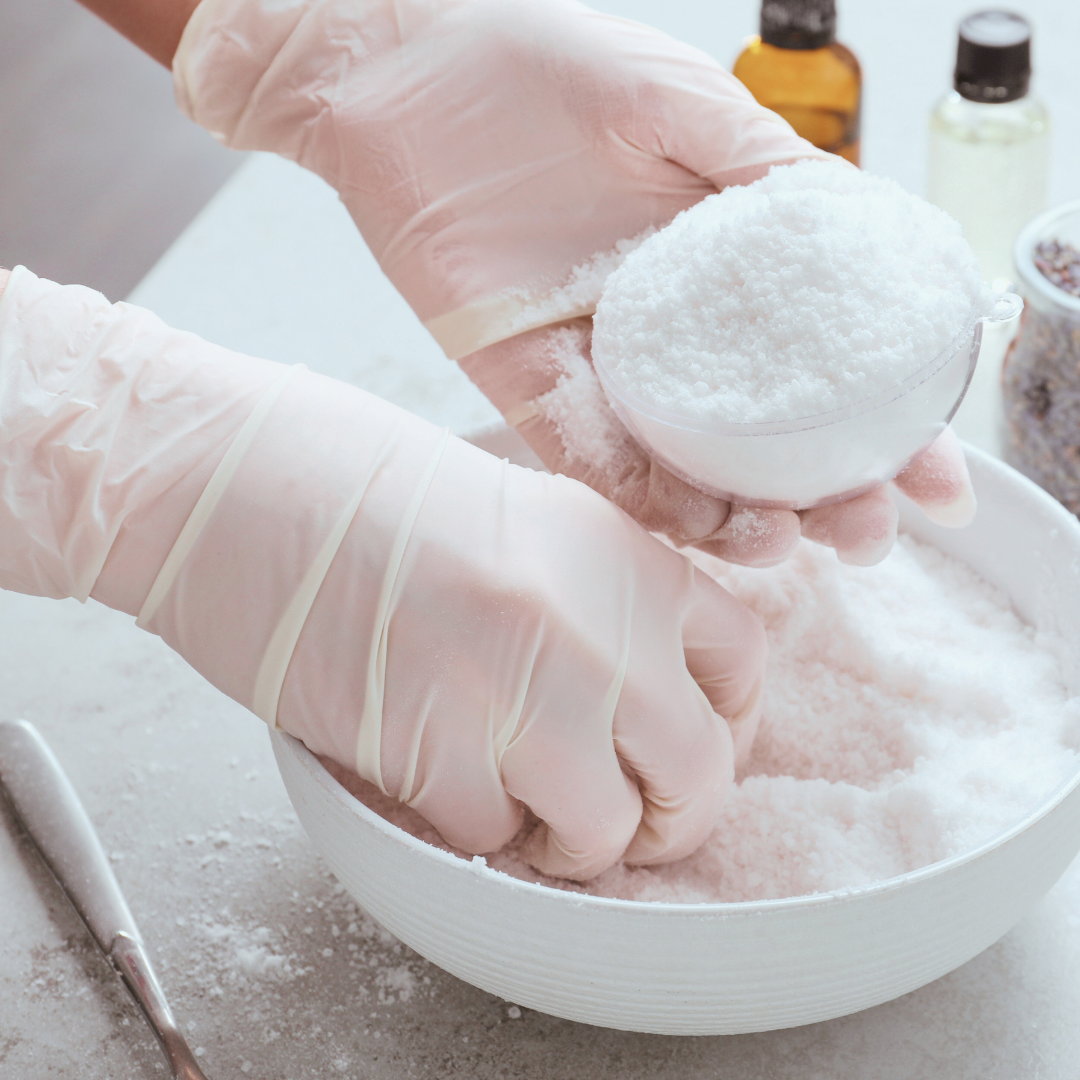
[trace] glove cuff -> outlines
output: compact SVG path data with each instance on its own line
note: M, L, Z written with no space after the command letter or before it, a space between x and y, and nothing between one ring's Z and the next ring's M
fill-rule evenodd
M597 300L575 303L558 303L557 298L549 302L530 303L525 297L504 295L487 298L426 321L424 325L449 358L456 361L483 348L534 329L595 313Z
M534 329L593 314L607 280L629 254L657 231L653 226L630 238L618 241L613 248L595 254L571 270L563 285L546 291L517 288L475 301L463 307L428 320L423 323L450 359L457 360L480 349Z

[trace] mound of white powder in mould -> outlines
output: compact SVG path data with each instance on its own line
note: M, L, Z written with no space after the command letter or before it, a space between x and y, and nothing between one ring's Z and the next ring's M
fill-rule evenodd
M705 198L631 252L608 280L594 318L593 356L617 385L644 402L696 420L765 422L819 415L872 398L915 374L951 344L978 308L981 315L989 305L977 262L957 223L945 213L887 180L832 162L808 161L772 169L762 180Z
M625 899L695 903L775 898L866 885L972 849L1024 818L1080 767L1080 698L1067 697L1055 641L1039 634L1016 618L1007 599L961 563L932 548L902 537L890 557L874 568L845 567L830 550L804 543L790 562L770 570L747 570L693 552L693 560L756 611L766 626L771 649L763 720L750 762L723 807L710 838L694 855L668 866L641 868L618 865L585 884L544 878L519 855L527 830L486 862L499 871L557 888ZM413 811L338 768L336 777L377 812L430 844L446 848L436 831Z

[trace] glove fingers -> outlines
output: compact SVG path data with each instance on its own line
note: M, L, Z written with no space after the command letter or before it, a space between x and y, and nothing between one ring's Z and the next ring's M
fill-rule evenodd
M434 690L426 696L427 714L407 719L391 716L384 719L383 760L398 756L387 742L392 733L410 731L416 757L414 774L409 760L404 771L405 785L397 795L432 824L449 844L476 855L497 851L516 835L523 821L523 807L503 788L487 729L474 721L490 703L470 694L451 703L448 695ZM458 695L464 687L457 681L452 689Z
M768 645L763 625L752 611L705 574L695 569L696 600L683 623L683 645L687 668L715 711L726 720L733 739L735 768L741 767L748 757L760 719Z
M641 821L623 857L629 863L645 865L675 861L693 852L707 837L715 824L717 812L733 781L733 740L725 721L714 712L690 677L680 693L666 703L662 720L655 703L652 714L644 712L632 693L625 694L616 719L616 745L623 760L635 770L642 795Z
M620 859L641 820L641 796L635 781L622 770L609 731L598 727L591 731L580 726L590 723L584 716L572 728L546 717L528 725L506 749L501 766L505 789L530 808L542 822L529 839L524 853L529 862L544 874L576 880L591 879Z
M636 774L643 798L642 821L623 858L638 865L669 862L692 853L714 828L718 809L733 782L737 735L741 755L746 756L756 728L767 647L763 627L746 606L694 567L686 566L690 579L689 600L682 622L681 643L683 655L666 658L673 667L683 660L687 676L673 687L669 683L663 704L654 698L658 680L649 677L648 664L633 667L643 675L626 683L616 719L615 741L620 757ZM664 640L639 642L640 651L660 660L665 656Z
M976 509L976 502L960 440L950 426L918 457L907 466L894 480L897 488L919 505L928 518L936 523L951 527L963 527L971 523Z
M835 548L840 561L851 565L868 566L878 563L888 554L895 542L898 518L898 510L887 489L882 487L850 501L801 512L802 535L812 541Z
M695 546L707 553L731 563L761 568L779 564L790 556L800 539L800 524L798 515L790 510L744 507L735 506L721 528L704 540L699 540Z

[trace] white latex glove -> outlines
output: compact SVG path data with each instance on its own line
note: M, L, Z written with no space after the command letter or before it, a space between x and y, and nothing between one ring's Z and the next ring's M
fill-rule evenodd
M897 511L885 491L801 518L790 511L748 511L699 493L648 457L611 412L591 366L587 325L568 334L550 325L593 312L603 281L632 241L718 189L758 178L776 163L829 155L812 147L706 54L642 25L596 12L570 0L202 0L183 33L173 64L178 102L186 113L232 147L276 151L316 172L337 189L381 266L438 341L552 469L582 479L650 528L730 560L759 566L782 560L802 534L835 547L846 562L872 563L887 554L895 536ZM954 445L938 455L932 471L945 480L923 504L937 521L965 524L974 505L963 459Z
M803 156L830 157L803 140L706 55L649 28L563 0L202 0L185 29L172 64L180 108L231 147L276 151L316 172L337 189L382 268L452 359L525 330L592 311L618 244L666 222L717 188L763 175L771 163ZM596 257L602 262L591 276L573 272Z
M0 299L0 586L43 595L94 598L135 614L216 686L263 718L417 809L451 843L472 852L491 852L515 836L527 805L542 821L527 850L543 872L578 878L591 877L620 858L648 864L682 857L706 838L733 775L733 756L747 753L758 717L765 648L761 625L743 605L583 484L510 466L363 391L314 374L230 353L168 328L151 314L78 287L61 287L18 268Z

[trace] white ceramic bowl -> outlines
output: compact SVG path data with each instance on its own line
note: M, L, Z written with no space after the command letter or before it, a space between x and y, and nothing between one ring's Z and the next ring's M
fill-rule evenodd
M887 482L938 436L959 407L973 374L981 346L983 323L1015 320L1023 304L1015 294L999 295L989 316L974 307L962 330L944 351L902 383L860 403L833 412L790 420L759 423L734 423L694 420L643 401L622 386L595 356L595 369L613 409L636 440L669 470L703 492L744 505L803 509L846 500Z
M682 905L620 901L570 894L517 880L428 846L383 820L346 792L296 739L274 733L273 747L289 796L313 842L353 897L398 938L446 970L504 999L561 1017L620 1029L687 1035L751 1032L806 1024L854 1012L899 996L947 973L996 941L1048 891L1080 849L1080 774L1023 820L978 849L905 875L852 891L762 902ZM1080 524L1040 489L998 461L968 450L980 510L972 527L958 532L936 527L907 505L901 509L905 530L960 558L1008 593L1022 618L1063 635L1070 647L1072 692L1080 692Z

